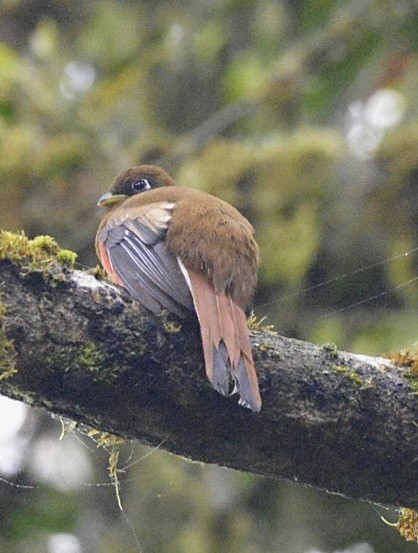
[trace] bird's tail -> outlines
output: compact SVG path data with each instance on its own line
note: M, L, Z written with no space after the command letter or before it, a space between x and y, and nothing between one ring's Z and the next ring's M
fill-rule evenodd
M257 412L261 410L261 400L256 372L253 359L246 318L244 310L225 294L216 294L212 284L202 275L194 271L184 270L193 298L194 305L199 319L207 376L213 387L223 395L229 395L229 375L232 375L235 385L233 392L237 392L240 396L239 403Z

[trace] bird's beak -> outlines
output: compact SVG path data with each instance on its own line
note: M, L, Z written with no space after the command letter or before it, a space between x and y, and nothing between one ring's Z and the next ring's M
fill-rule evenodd
M98 206L103 207L109 207L113 205L121 203L126 197L125 195L121 194L113 195L113 194L109 192L101 196L98 202Z

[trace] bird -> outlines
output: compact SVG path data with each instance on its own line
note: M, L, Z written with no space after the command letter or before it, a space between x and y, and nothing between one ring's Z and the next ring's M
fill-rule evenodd
M250 306L256 284L259 261L259 249L254 237L254 229L247 219L230 204L201 190L177 185L169 174L162 168L150 165L138 165L125 170L116 177L109 191L100 197L98 205L108 210L100 222L95 241L97 254L105 270L113 282L123 287L143 306L155 314L162 314L165 310L183 319L195 310L200 327L206 374L213 388L226 396L239 393L239 404L257 412L261 410L261 399L257 375L253 358L245 310ZM230 393L231 379L234 383L234 390Z

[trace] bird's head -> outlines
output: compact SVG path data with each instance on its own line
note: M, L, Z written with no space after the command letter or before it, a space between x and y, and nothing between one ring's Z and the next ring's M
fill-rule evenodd
M150 165L139 165L131 168L119 174L112 185L109 192L105 194L99 199L98 204L101 207L113 207L120 204L128 197L154 189L165 186L173 186L175 183L167 172L158 167Z

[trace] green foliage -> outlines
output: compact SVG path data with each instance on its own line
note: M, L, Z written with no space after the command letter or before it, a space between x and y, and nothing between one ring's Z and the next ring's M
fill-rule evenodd
M8 338L5 326L6 308L0 301L0 380L6 379L12 377L17 372L16 363L16 353L13 341Z
M7 537L12 537L19 540L31 539L37 533L41 531L46 533L63 531L67 531L71 529L77 519L77 501L76 497L68 497L66 501L62 501L60 495L51 490L44 490L41 499L37 505L31 504L21 505L18 512L10 512L6 518L5 531Z

